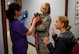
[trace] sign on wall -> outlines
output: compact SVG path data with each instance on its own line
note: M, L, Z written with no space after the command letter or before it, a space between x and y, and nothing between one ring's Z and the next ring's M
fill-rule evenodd
M76 4L75 9L76 9L75 12L75 24L78 24L79 22L79 0L75 0L76 2L75 6Z

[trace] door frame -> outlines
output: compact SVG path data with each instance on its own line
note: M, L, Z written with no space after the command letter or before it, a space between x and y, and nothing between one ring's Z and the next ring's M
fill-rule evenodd
M7 36L7 32L6 19L6 15L5 4L5 0L1 0L1 4L2 16L2 23L3 35L4 47L4 53L7 54L8 54L8 47ZM65 0L65 16L68 16L68 0Z
M68 0L65 0L65 16L68 16Z
M7 37L7 33L6 20L6 15L5 4L5 0L1 0L1 9L2 13L1 11L2 17L2 24L3 36L4 48L4 54L8 54L8 46Z

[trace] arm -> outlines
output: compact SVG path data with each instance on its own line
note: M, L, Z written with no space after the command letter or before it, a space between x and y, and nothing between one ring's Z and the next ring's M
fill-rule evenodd
M57 44L58 45L54 47L56 47L56 50L50 42L47 46L51 54L64 54L64 51L66 47L65 43L60 39Z
M37 17L36 19L35 17L30 28L26 34L27 35L31 35L33 32L35 28L36 23L40 20L40 17Z
M31 35L34 30L36 22L40 21L39 20L39 18L34 18L33 24L31 26L29 30L24 26L25 25L21 23L21 22L17 20L16 19L12 25L13 25L15 26L11 28L18 34L23 37L25 37L25 35Z
M53 54L54 48L52 44L53 43L49 43L47 46L49 51L50 51L51 54Z
M33 33L35 26L36 23L32 23L31 27L30 28L26 34L27 35L31 35Z
M52 37L55 42L57 38L57 35L53 27L51 30Z
M49 29L50 23L51 25L51 20L50 16L46 16L48 17L45 17L41 24L36 27L36 30L39 31L46 31L47 26Z
M52 36L53 40L56 41L57 37L58 39L57 34L56 34Z

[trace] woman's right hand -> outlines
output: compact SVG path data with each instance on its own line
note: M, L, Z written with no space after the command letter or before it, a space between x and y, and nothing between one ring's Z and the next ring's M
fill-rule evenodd
M36 23L41 19L40 16L37 16L36 18L35 16L32 23Z
M44 37L43 41L47 46L50 42L50 40L46 37Z
M56 33L54 29L55 28L51 29L51 33L53 37Z

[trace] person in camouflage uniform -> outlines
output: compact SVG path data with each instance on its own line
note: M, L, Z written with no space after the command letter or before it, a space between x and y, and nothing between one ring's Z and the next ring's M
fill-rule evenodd
M46 36L47 37L49 37L49 31L51 22L50 11L50 4L48 3L44 3L43 5L42 3L41 10L42 17L41 15L42 21L43 22L39 25L38 25L35 27L35 31L38 35L38 48L36 48L37 50L37 54L49 54L49 51L47 47L43 42L43 38ZM37 40L36 39L36 41L37 41Z

